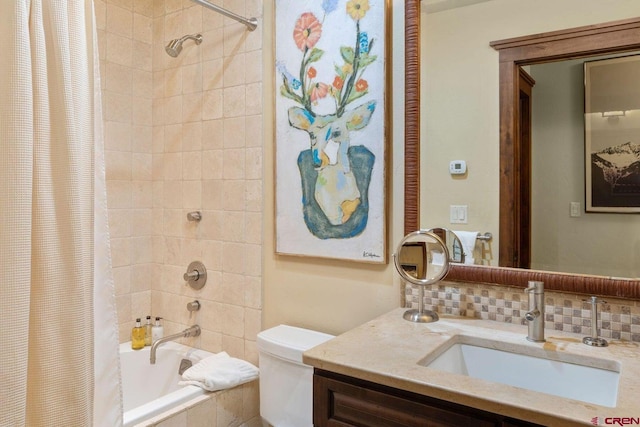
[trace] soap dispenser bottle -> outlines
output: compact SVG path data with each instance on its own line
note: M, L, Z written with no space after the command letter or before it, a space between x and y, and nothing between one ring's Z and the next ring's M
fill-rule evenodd
M135 326L132 330L131 337L131 346L133 350L138 350L143 348L145 344L145 331L141 324L141 319L137 317Z
M146 318L145 331L145 335L144 342L145 346L149 346L152 345L152 330L151 317L149 314Z
M152 328L152 340L154 343L157 339L163 338L163 327L160 322L161 318L160 317L156 317L155 319L155 323Z

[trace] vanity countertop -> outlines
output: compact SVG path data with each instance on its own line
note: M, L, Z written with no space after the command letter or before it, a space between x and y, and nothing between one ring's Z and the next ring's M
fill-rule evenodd
M526 340L527 326L463 317L441 316L439 321L434 323L416 323L403 320L404 309L396 309L303 353L303 363L325 370L511 417L550 426L591 425L597 416L601 425L605 425L605 418L640 418L640 344L626 341L609 340L609 346L598 348L582 344L582 335L545 329L546 342L534 343ZM512 346L528 353L540 355L553 353L559 361L584 363L583 358L596 359L615 364L620 367L617 407L607 407L436 370L419 365L420 361L436 357L449 341L462 336L499 341L504 349Z

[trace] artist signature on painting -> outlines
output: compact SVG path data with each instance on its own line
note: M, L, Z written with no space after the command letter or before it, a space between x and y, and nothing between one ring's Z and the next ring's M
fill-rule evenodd
M363 251L363 255L362 253L363 258L380 258L381 256L375 253L366 251Z

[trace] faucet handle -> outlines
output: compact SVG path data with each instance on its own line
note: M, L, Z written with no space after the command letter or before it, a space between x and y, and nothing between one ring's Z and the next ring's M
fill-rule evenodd
M583 337L583 343L590 346L600 347L604 347L608 346L608 342L604 338L600 338L598 335L597 323L598 319L597 302L604 303L607 302L595 296L591 296L591 297L587 299L583 299L584 302L591 302L591 336Z
M523 291L526 293L530 293L539 294L544 293L544 282L540 281L529 281L528 283L528 287Z
M587 302L593 304L601 303L605 304L608 302L596 296L591 296L591 297L586 299L582 299L583 302Z

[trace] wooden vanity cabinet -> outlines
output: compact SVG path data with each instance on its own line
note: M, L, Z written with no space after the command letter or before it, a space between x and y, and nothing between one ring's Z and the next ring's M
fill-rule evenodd
M386 386L315 368L313 383L313 422L315 427L456 427L464 426L491 427L542 427L536 424L509 418L496 414Z

